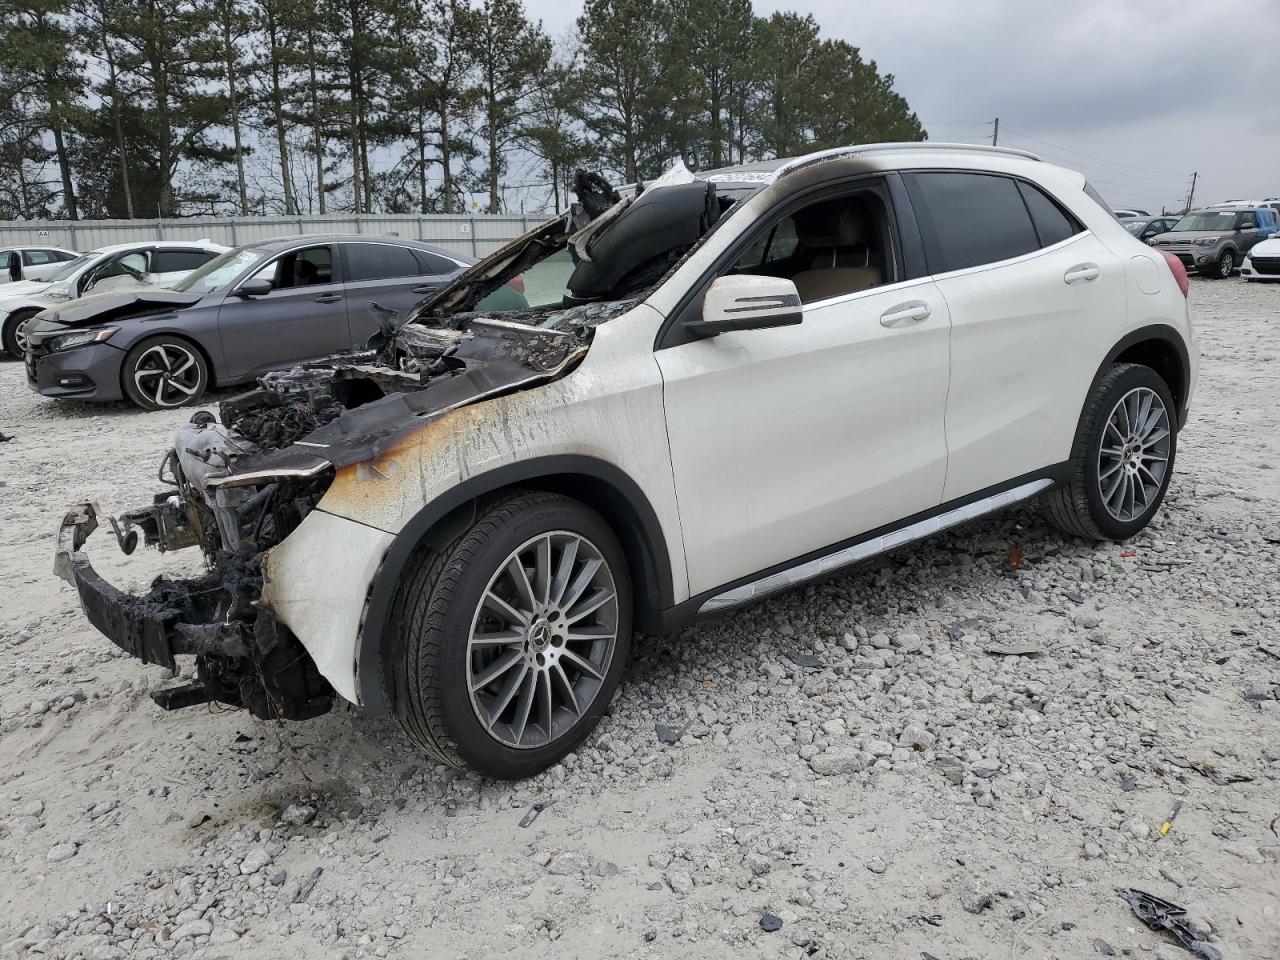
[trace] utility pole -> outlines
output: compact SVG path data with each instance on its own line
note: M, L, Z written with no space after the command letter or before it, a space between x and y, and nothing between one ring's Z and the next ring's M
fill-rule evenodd
M1186 209L1184 210L1184 214L1190 212L1192 205L1198 172L1193 172L1191 180L1190 188L1186 203Z
M998 145L999 117L995 117L993 124L993 129L991 145L994 146Z

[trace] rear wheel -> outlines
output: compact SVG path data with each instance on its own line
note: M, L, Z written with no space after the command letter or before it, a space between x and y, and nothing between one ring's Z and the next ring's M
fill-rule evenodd
M392 667L404 671L403 695L396 699L396 713L409 736L435 758L455 766L469 766L488 776L511 780L533 775L563 758L589 735L613 697L628 659L631 631L631 586L624 554L612 531L600 516L576 500L541 492L521 492L489 505L466 531L442 549L423 554L406 584L400 630L405 659Z
M1103 375L1089 395L1074 446L1069 483L1046 494L1045 501L1049 520L1066 533L1094 539L1125 540L1145 528L1160 506L1171 478L1176 454L1175 406L1166 382L1150 368L1134 364L1117 364Z
M1234 252L1229 249L1223 251L1219 258L1204 272L1205 276L1216 279L1227 279L1231 276L1235 266Z
M171 409L196 402L202 397L209 384L208 368L201 353L192 343L181 338L162 335L142 340L129 351L123 364L122 381L125 394L133 403L147 410Z

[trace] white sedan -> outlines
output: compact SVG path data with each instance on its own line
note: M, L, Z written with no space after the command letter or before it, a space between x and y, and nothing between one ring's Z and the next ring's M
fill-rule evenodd
M26 348L26 326L35 315L52 305L82 296L91 290L98 293L141 286L168 287L229 248L203 239L194 241L156 241L113 245L98 248L64 263L43 281L23 280L5 285L0 291L0 345L9 356L20 357Z
M10 246L0 248L0 285L23 280L45 280L60 269L64 263L74 260L80 255L76 252L62 248L43 246Z
M1262 241L1253 246L1243 261L1240 272L1246 281L1280 281L1280 235L1274 235L1269 239Z

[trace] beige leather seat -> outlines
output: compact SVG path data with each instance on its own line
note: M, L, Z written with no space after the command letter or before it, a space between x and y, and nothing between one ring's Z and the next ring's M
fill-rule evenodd
M804 250L813 252L808 267L792 276L802 302L807 303L868 289L883 283L882 269L871 264L868 230L869 218L860 200L849 198L804 208L795 215L794 222L798 240Z
M874 267L864 266L862 267L839 267L827 269L814 269L803 271L792 277L802 302L807 303L868 289L879 285L882 281L881 271Z

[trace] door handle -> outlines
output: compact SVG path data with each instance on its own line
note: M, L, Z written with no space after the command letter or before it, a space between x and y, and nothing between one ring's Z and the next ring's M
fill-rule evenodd
M434 292L439 289L439 284L424 284L412 288L412 292L416 294L425 294Z
M882 314L880 318L880 324L885 328L899 327L925 320L931 315L930 307L922 301L913 301L897 305Z
M326 304L339 302L342 298L341 294L332 293L330 294L324 294L314 298L314 302Z
M1100 274L1100 269L1096 264L1084 263L1072 267L1065 272L1064 276L1064 280L1067 284L1071 284L1079 282L1090 282L1097 278Z

